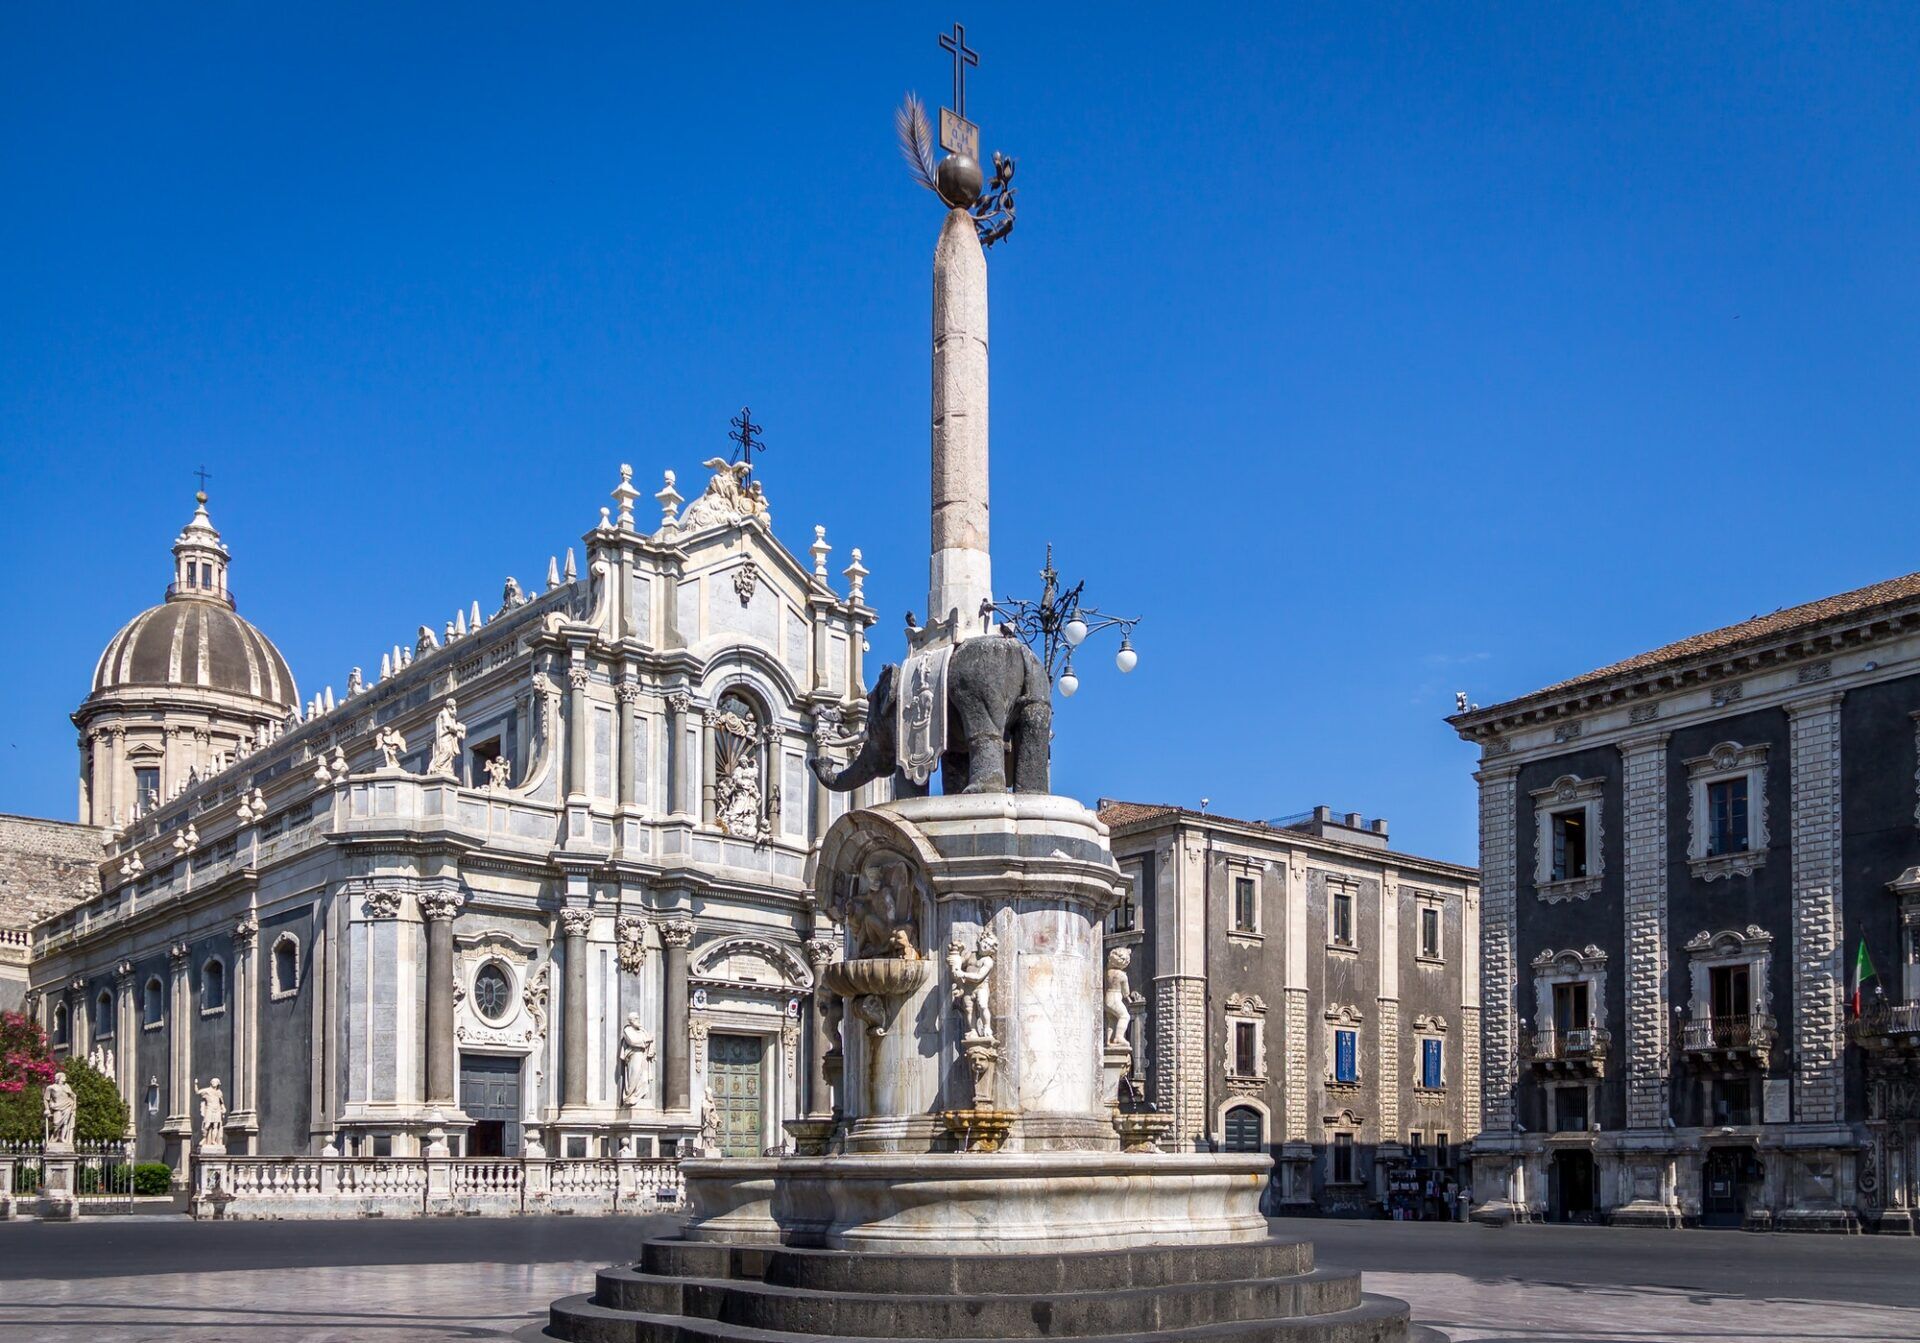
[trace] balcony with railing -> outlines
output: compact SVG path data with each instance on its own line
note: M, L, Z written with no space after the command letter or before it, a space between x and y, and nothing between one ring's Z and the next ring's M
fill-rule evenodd
M1530 1062L1539 1070L1571 1073L1586 1073L1596 1076L1604 1076L1611 1043L1611 1033L1604 1027L1590 1026L1583 1028L1549 1028L1522 1034L1522 1044Z
M1920 1001L1897 1001L1876 993L1865 1003L1861 1015L1848 1024L1849 1038L1865 1050L1876 1051L1895 1049L1920 1051Z
M1734 1014L1717 1014L1684 1022L1682 1034L1684 1052L1697 1063L1724 1066L1745 1066L1749 1063L1766 1068L1779 1036L1773 1015L1757 1012Z

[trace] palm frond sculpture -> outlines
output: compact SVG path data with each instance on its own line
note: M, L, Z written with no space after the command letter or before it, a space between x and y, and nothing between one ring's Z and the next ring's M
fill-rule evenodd
M917 94L909 92L900 108L896 112L896 129L902 154L909 164L915 181L938 196L932 132L924 107Z

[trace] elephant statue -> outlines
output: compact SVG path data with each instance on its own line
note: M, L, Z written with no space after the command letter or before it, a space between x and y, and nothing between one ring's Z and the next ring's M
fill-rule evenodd
M1051 684L1038 658L1023 642L1006 635L982 635L962 641L954 648L948 666L948 747L939 761L944 793L1048 793L1051 726ZM914 784L897 768L896 695L901 674L898 664L885 665L868 693L864 738L854 759L838 770L827 758L810 758L809 765L824 786L835 791L848 792L879 778L895 775L896 796L926 795L928 787Z

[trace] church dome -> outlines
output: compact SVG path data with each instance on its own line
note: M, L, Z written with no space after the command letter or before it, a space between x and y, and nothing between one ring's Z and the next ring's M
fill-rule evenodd
M210 692L246 697L289 711L299 700L289 667L273 642L236 612L227 584L228 552L207 515L204 493L196 496L196 514L174 544L175 576L163 603L143 611L113 637L98 662L92 688L95 695L120 689L172 689Z

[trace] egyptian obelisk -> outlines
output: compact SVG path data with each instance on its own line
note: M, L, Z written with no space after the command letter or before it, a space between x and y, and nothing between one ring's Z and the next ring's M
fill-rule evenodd
M992 596L989 532L988 308L986 261L974 218L966 208L949 209L937 244L933 272L933 346L931 420L931 550L928 619L930 625L957 611L956 637L983 632L983 603L990 607Z

